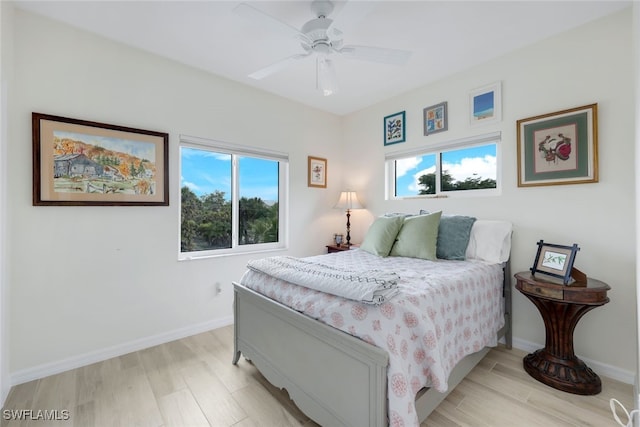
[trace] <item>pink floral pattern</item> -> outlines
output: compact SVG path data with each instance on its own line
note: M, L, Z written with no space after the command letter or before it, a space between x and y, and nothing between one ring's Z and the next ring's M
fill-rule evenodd
M337 267L355 270L389 269L401 276L398 285L400 293L388 302L377 306L367 305L284 282L254 271L248 270L241 280L242 284L307 315L388 351L390 359L387 375L389 414L389 424L395 426L419 426L414 404L417 391L424 387L432 387L441 392L448 391L447 379L452 369L462 358L487 346L497 346L496 333L504 324L502 297L502 270L500 265L474 261L431 261L399 257L381 258L360 250L351 250L338 253L305 258Z

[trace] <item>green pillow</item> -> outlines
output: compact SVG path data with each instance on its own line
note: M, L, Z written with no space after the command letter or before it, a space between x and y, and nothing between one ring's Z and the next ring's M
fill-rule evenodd
M397 236L396 241L391 250L390 255L425 259L430 260L436 260L437 239L440 219L442 212L438 211L430 214L410 217L405 218L401 229Z
M398 234L403 224L404 217L400 216L395 216L393 217L380 217L376 219L369 229L359 249L361 249L373 254L384 257L388 256Z

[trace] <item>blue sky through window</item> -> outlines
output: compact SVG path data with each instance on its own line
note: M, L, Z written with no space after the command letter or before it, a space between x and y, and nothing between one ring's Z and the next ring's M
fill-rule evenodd
M187 147L181 147L181 187L187 186L198 196L209 194L217 190L225 192L225 199L230 200L231 194L231 173L232 167L230 154L215 153L211 151ZM248 157L239 157L239 171L240 197L252 198L257 197L268 203L278 202L278 161Z
M261 199L266 203L270 205L278 200L278 161L247 157L240 157L239 178L240 197L252 198L256 197Z

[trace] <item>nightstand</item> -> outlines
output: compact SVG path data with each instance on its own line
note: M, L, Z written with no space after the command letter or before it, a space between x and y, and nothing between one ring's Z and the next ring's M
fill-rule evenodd
M515 274L517 281L515 288L535 304L544 320L546 335L545 347L525 356L523 363L524 368L532 377L545 384L563 391L581 395L591 395L601 393L601 379L584 362L575 356L573 342L573 332L580 318L589 311L608 302L607 292L611 287L600 280L588 278L565 285L547 280L526 271Z
M331 253L345 251L350 249L351 248L355 248L359 246L360 245L356 245L352 244L350 247L345 245L338 246L336 245L328 245L326 246L327 250L327 253Z

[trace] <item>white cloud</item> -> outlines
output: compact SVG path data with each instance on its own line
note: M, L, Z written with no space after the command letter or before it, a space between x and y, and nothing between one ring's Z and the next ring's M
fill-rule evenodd
M472 176L479 177L483 179L496 179L496 156L487 155L483 157L475 157L463 158L460 163L444 163L442 167L444 171L446 171L457 181L463 181L467 178Z
M200 192L200 187L194 183L186 181L182 181L182 186L186 186L187 187L196 194Z
M213 158L216 160L225 161L227 162L231 161L231 154L219 153L201 149L186 147L181 150L181 156L186 159L197 158Z
M474 157L464 158L458 163L443 163L443 170L447 171L456 181L463 181L469 177L479 177L482 179L496 179L496 156L487 155L483 157ZM413 182L407 187L410 191L417 194L419 190L425 188L418 184L420 176L427 174L435 173L435 166L413 173ZM407 165L411 164L408 161ZM403 172L406 173L408 169Z
M401 159L396 161L396 176L399 178L407 174L411 170L418 166L422 159L421 157L413 157L409 158Z

